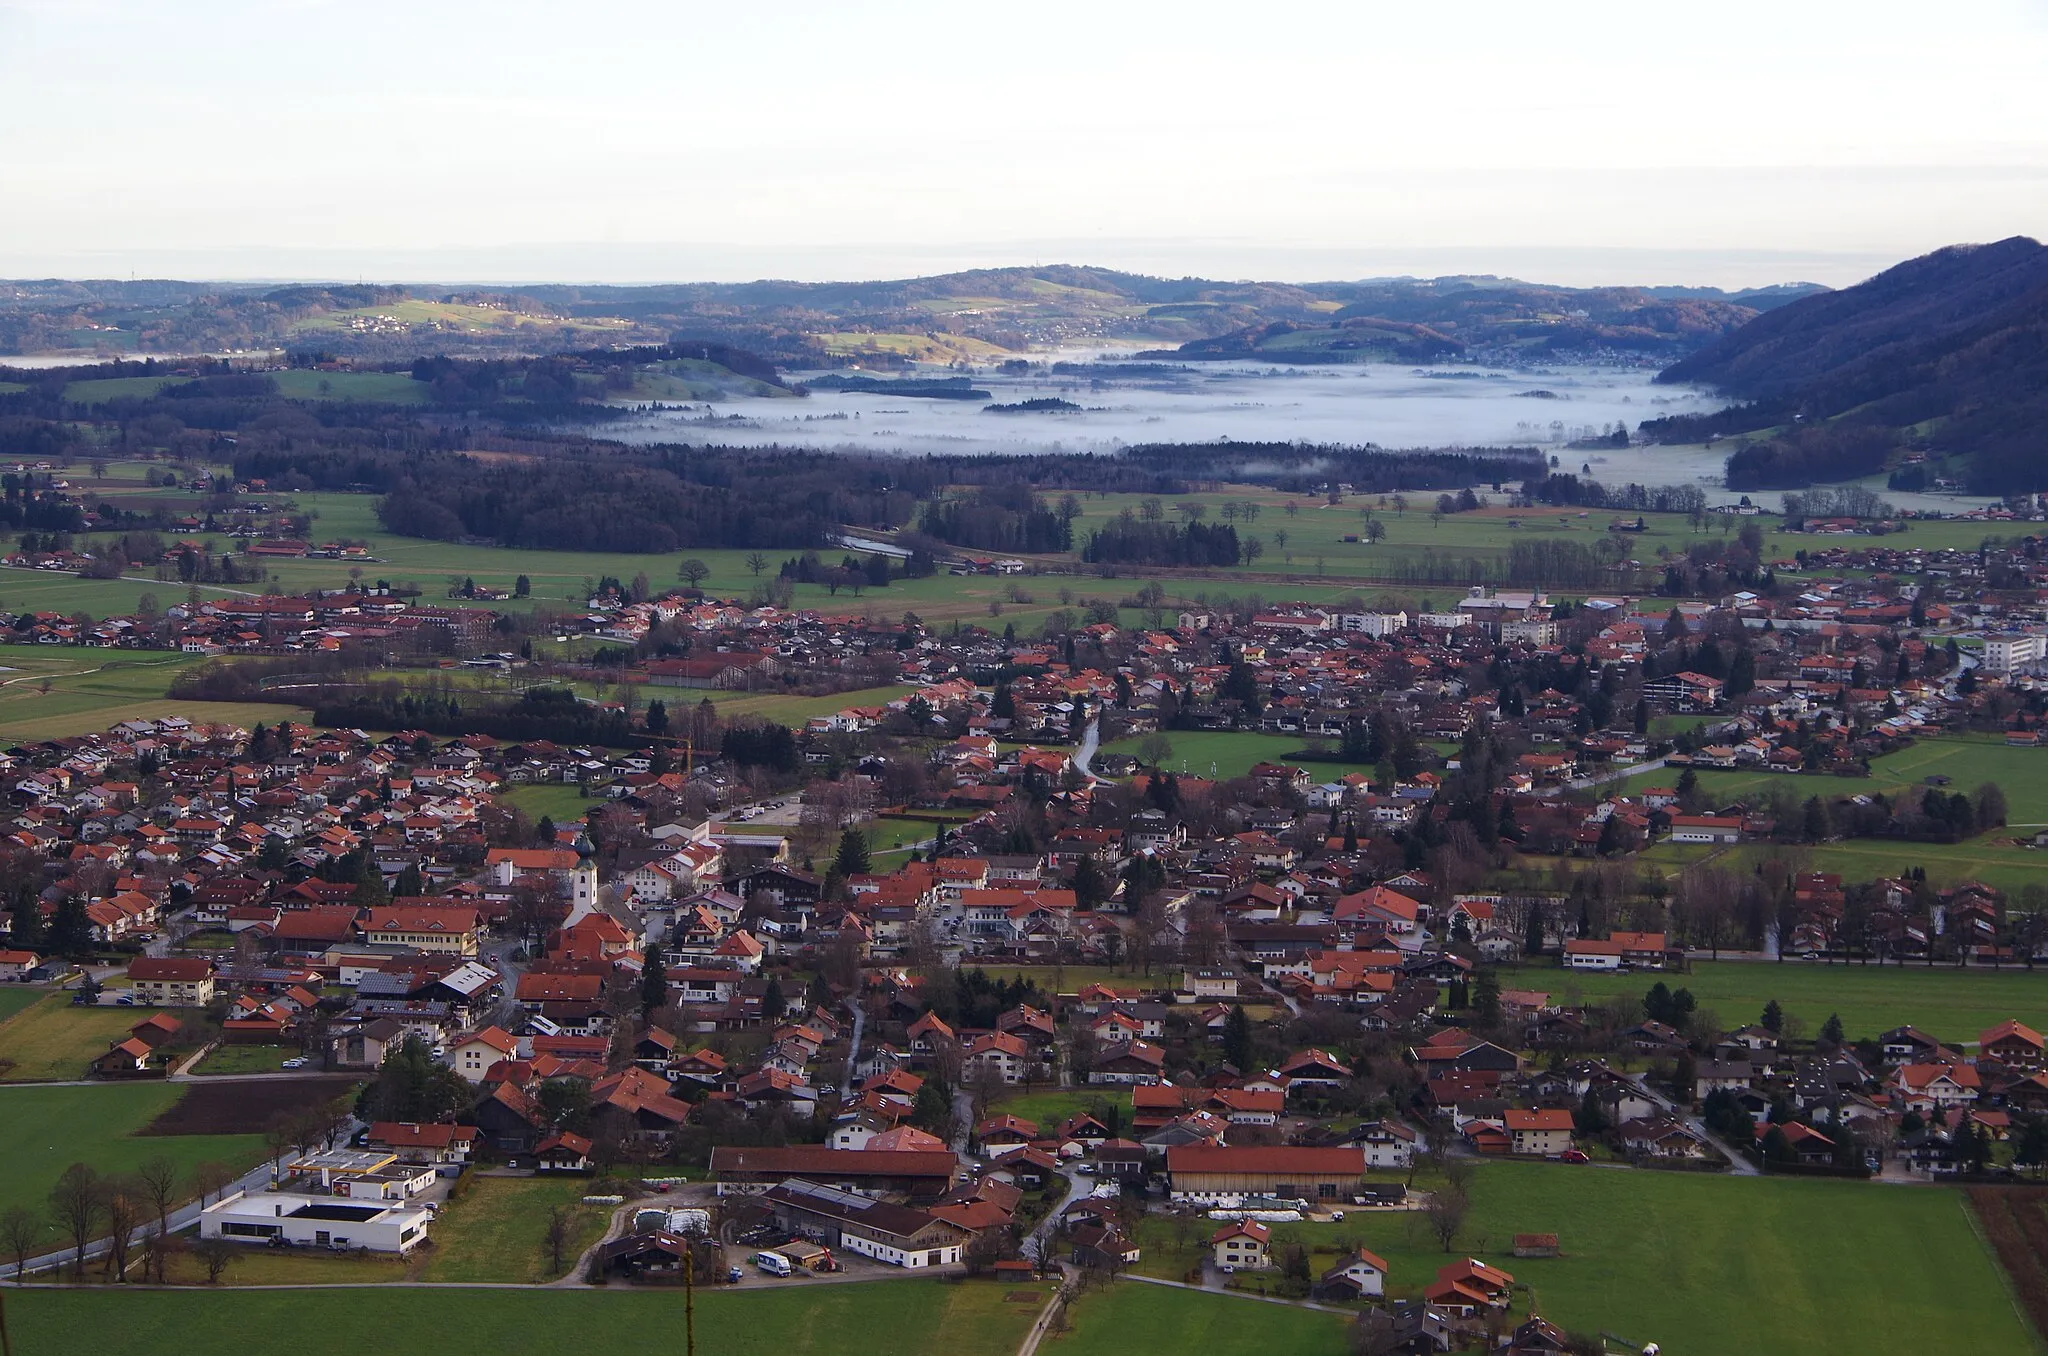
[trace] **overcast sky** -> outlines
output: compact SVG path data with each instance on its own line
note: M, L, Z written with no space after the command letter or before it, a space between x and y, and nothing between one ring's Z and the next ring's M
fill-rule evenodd
M489 0L0 0L0 276L356 277L402 280L595 281L902 276L970 265L1059 261L1208 276L1320 279L1398 272L1498 272L1563 282L1844 283L1942 243L2048 233L2048 8L2038 0L1656 3L1196 3L736 3Z

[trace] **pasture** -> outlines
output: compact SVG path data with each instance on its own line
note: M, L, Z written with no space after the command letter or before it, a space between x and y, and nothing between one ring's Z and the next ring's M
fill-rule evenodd
M1563 1001L1602 1001L1620 994L1638 998L1660 979L1672 988L1688 988L1702 1010L1711 1010L1727 1030L1759 1020L1765 1005L1775 999L1788 1016L1798 1019L1809 1039L1831 1015L1839 1015L1850 1040L1876 1036L1898 1025L1911 1024L1950 1044L1974 1043L1981 1031L2011 1016L2039 1030L2048 1020L2048 970L1957 968L1953 966L1830 964L1800 961L1773 962L1696 960L1690 973L1601 974L1531 966L1504 972L1503 981L1511 987L1548 991Z
M144 1135L140 1133L178 1101L185 1087L156 1081L83 1086L0 1087L0 1124L6 1127L7 1154L0 1158L0 1212L17 1205L43 1212L51 1188L69 1164L82 1161L102 1175L133 1173L143 1162L161 1154L173 1160L188 1181L194 1166L213 1160L240 1171L263 1159L262 1136L257 1134ZM57 1245L54 1225L47 1235L52 1247Z
M1039 1346L1044 1356L1124 1356L1135 1349L1204 1353L1208 1356L1261 1356L1282 1351L1290 1356L1342 1356L1350 1350L1347 1341L1348 1319L1343 1316L1218 1294L1208 1294L1125 1280L1083 1296L1069 1308L1070 1331Z
M1337 1247L1363 1245L1387 1261L1391 1296L1418 1296L1445 1262L1468 1255L1506 1270L1525 1288L1513 1305L1518 1317L1532 1310L1571 1331L1616 1333L1637 1346L1656 1341L1669 1356L1856 1356L1874 1350L1947 1349L2020 1353L2039 1349L2009 1297L1995 1259L1972 1226L1960 1191L1807 1178L1744 1177L1547 1164L1487 1163L1471 1185L1472 1209L1450 1252L1440 1246L1419 1212L1356 1212L1339 1224L1275 1224L1274 1240L1333 1250L1311 1258L1312 1273L1332 1265ZM1146 1271L1184 1267L1194 1254L1157 1223L1146 1230ZM1556 1233L1562 1257L1518 1260L1511 1252L1513 1234ZM1907 1258L1916 1272L1912 1286L1895 1283Z
M304 1345L308 1334L358 1331L368 1307L374 1308L375 1346L385 1356L447 1356L451 1351L499 1356L551 1356L566 1349L621 1350L644 1346L653 1332L680 1347L684 1299L672 1289L604 1293L578 1288L528 1291L404 1288L378 1292L373 1301L347 1290L160 1292L120 1289L23 1291L9 1298L9 1318L19 1351L40 1352L71 1350L79 1333L90 1331L97 1356L151 1356L167 1350ZM700 1350L748 1356L1013 1356L1051 1288L909 1279L840 1286L752 1276L740 1286L698 1292L694 1316Z
M149 1014L150 1009L118 1006L73 1007L68 991L50 991L37 1002L0 1022L0 1065L0 1082L71 1080L84 1077L90 1062L126 1036L133 1025Z
M413 1278L431 1282L540 1282L555 1278L542 1244L551 1206L570 1210L569 1237L564 1249L564 1266L572 1268L578 1255L603 1234L610 1210L580 1203L590 1184L583 1178L511 1178L471 1176L434 1222L430 1235L433 1244Z

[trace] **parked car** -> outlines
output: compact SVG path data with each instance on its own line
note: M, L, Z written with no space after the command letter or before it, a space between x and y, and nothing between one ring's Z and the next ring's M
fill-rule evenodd
M1590 1156L1583 1151L1575 1149L1564 1151L1560 1156L1560 1161L1567 1163L1581 1164L1590 1162Z
M297 1069L306 1067L310 1061L304 1057L293 1057L282 1061L281 1068L287 1069Z

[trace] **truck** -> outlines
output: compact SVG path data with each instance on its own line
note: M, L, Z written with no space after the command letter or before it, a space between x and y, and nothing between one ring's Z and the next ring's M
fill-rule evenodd
M779 1277L790 1277L793 1273L793 1265L787 1257L779 1253L771 1251L763 1251L755 1254L753 1258L754 1265L762 1272Z

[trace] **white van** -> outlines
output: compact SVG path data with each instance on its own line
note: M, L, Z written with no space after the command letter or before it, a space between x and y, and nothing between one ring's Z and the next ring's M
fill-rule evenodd
M793 1273L793 1265L787 1257L772 1251L763 1251L755 1254L753 1261L757 1268L765 1273L780 1277L790 1277Z

